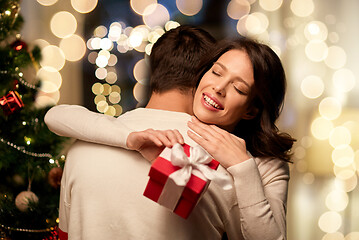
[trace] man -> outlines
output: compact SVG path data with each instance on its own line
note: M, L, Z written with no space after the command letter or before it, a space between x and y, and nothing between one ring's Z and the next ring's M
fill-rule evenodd
M62 238L79 239L220 239L223 233L225 218L225 214L212 214L216 211L216 202L209 196L204 196L189 218L185 220L172 213L165 208L146 198L142 194L147 183L150 164L138 152L102 145L97 143L110 143L114 146L126 147L132 149L138 149L144 147L140 145L127 146L126 142L120 141L115 137L119 134L129 136L128 128L139 131L151 128L160 130L177 129L184 137L185 142L194 145L193 141L186 136L187 129L186 123L190 118L192 111L193 91L196 85L195 70L200 58L214 43L214 39L206 32L200 29L188 26L181 26L167 32L154 44L150 58L151 74L150 86L151 90L151 97L146 107L127 112L118 118L114 118L91 112L79 106L57 106L51 109L45 117L45 122L52 131L60 135L65 133L82 140L95 141L97 144L78 141L72 146L68 153L61 185L60 206L60 221L59 226ZM70 117L76 120L69 130L63 124L64 120ZM103 129L102 135L98 135L98 131L91 137L91 129L92 125ZM176 134L175 130L169 134ZM162 139L166 146L166 139ZM145 133L144 138L148 137Z

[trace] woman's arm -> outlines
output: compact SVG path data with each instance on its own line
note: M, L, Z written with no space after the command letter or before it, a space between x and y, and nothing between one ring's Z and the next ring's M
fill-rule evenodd
M276 159L260 162L260 160L251 158L247 161L233 166L227 169L233 177L240 215L241 227L242 233L246 239L286 239L286 206L288 186L289 176L289 171L287 163ZM236 218L235 214L239 214L233 208L230 213L231 218ZM234 235L231 236L231 232L228 232L229 238L234 240L237 232L233 231Z
M57 135L75 138L80 140L125 148L127 148L126 142L128 135L133 131L114 117L90 111L84 107L77 105L59 105L51 108L46 114L44 119L49 129Z
M121 120L122 119L90 111L84 107L77 105L59 105L50 109L46 114L44 119L49 129L57 135L75 138L84 141L119 147L137 151L141 153L143 157L150 161L154 160L165 147L171 147L177 142L182 144L184 141L182 135L176 130L166 130L164 131L149 129L142 131L135 132L127 127Z
M227 233L229 239L238 239L242 233L246 240L265 239L286 239L286 209L287 189L289 177L289 172L287 164L279 160L263 161L251 157L247 152L244 140L239 138L216 126L204 124L195 119L187 125L199 135L189 132L187 134L225 167L232 176L234 180L235 193L237 197L238 206L233 207L230 211L230 216L228 220L225 224ZM240 226L236 225L240 220ZM242 231L237 231L239 227Z

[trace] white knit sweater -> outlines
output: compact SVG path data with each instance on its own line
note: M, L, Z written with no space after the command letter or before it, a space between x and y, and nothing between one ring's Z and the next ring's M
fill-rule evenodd
M286 203L289 174L288 165L280 160L266 160L254 158L226 169L233 177L233 189L224 191L213 181L204 195L187 220L183 219L165 208L143 196L143 192L147 183L150 163L143 159L139 153L123 149L128 135L133 130L138 131L150 128L163 130L170 129L179 129L188 144L194 146L195 144L186 134L187 128L186 124L192 116L183 113L141 108L130 111L117 118L91 112L80 106L59 105L49 110L45 117L45 121L50 130L60 135L72 137L85 141L77 141L70 149L68 153L61 185L60 208L60 229L68 233L69 239L154 239L158 240L179 239L220 239L225 231L229 239L246 239L251 240L268 239L286 239ZM227 171L221 165L218 171Z

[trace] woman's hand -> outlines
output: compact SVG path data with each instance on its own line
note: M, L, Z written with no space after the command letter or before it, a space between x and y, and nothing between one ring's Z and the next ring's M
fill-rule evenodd
M159 130L147 129L147 130L135 132L130 133L126 141L126 144L129 149L138 151L143 157L151 162L156 159L165 147L171 148L176 143L184 144L183 136L179 132L178 130Z
M192 121L188 121L188 127L196 133L189 131L187 132L189 137L204 148L210 155L220 163L223 167L227 168L234 165L249 159L251 157L247 154L245 141L242 139L214 125L208 125L200 122L196 117L192 117ZM197 133L198 135L194 134Z

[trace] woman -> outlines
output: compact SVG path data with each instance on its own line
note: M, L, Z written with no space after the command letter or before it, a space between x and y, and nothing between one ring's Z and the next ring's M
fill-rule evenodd
M189 131L188 135L205 149L232 175L234 182L233 192L227 193L236 197L230 199L230 208L224 223L225 228L220 231L227 231L229 239L240 236L245 239L286 239L286 233L285 214L287 189L289 177L288 167L286 163L290 158L288 153L294 141L289 135L279 133L275 123L281 111L285 92L285 76L280 60L269 47L244 38L236 41L219 43L200 64L198 79L201 79L194 96L193 113L200 121L195 118L188 125L197 135ZM142 132L135 132L130 134L127 139L127 148L140 151L148 159L154 159L153 151L158 154L149 143L155 143L158 147L169 146L178 141L182 143L183 139L176 130L163 131L147 130ZM222 199L215 199L219 202L228 201L225 195ZM146 146L151 146L148 151Z

